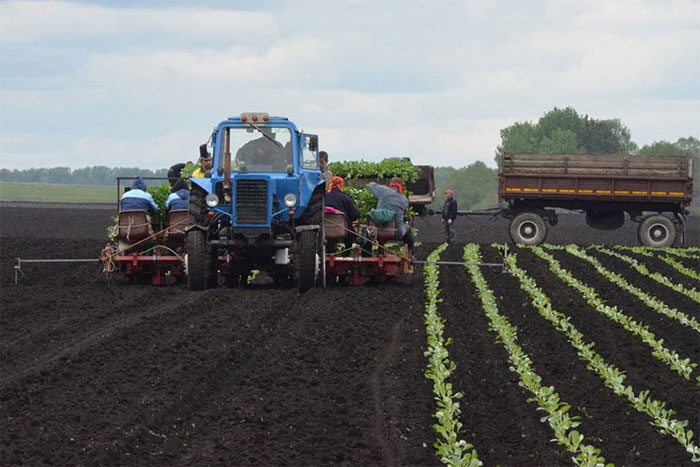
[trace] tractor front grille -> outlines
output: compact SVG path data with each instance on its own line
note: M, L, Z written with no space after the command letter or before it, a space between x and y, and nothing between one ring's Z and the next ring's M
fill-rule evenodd
M235 196L235 203L236 223L241 224L267 224L268 220L268 206L267 179L236 179Z

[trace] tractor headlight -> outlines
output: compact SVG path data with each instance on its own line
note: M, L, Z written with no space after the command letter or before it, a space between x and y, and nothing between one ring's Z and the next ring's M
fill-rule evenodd
M284 196L284 203L286 207L291 208L295 206L297 202L297 197L294 193L289 193Z
M214 193L210 193L205 197L205 201L206 205L210 208L214 208L215 207L219 204L219 200L217 194Z

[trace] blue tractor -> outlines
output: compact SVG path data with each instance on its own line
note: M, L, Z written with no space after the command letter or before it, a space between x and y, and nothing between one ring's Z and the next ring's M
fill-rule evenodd
M186 265L188 286L192 291L216 287L221 276L225 284L234 286L244 283L253 269L267 272L277 285L290 284L296 279L299 291L303 292L324 282L324 239L323 218L325 182L319 169L318 136L301 132L288 118L270 116L266 113L245 113L220 122L212 134L210 145L200 145L200 154L207 155L211 146L214 166L201 178L192 178L189 209L189 224L186 230Z

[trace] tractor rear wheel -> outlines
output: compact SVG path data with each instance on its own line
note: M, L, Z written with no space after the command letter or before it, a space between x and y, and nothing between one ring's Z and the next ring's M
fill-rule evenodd
M200 230L195 229L187 232L186 243L187 278L188 288L191 290L202 290L206 288L207 284L207 278L205 234Z
M298 289L301 294L315 286L319 275L320 259L318 253L318 232L311 230L301 231L298 237L297 251L295 257L295 262L297 270L298 284Z

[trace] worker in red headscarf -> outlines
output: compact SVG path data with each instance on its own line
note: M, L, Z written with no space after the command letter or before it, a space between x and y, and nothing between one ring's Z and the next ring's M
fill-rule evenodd
M445 235L447 243L454 241L455 234L454 227L454 222L458 214L458 209L457 202L454 198L454 190L448 189L444 192L447 197L442 210L442 221L445 227Z
M347 229L354 232L352 223L359 218L359 210L357 209L351 196L344 192L344 178L337 176L331 177L325 197L325 206L333 208L343 212L345 215ZM355 234L348 233L344 240L345 245L349 248L355 238Z

